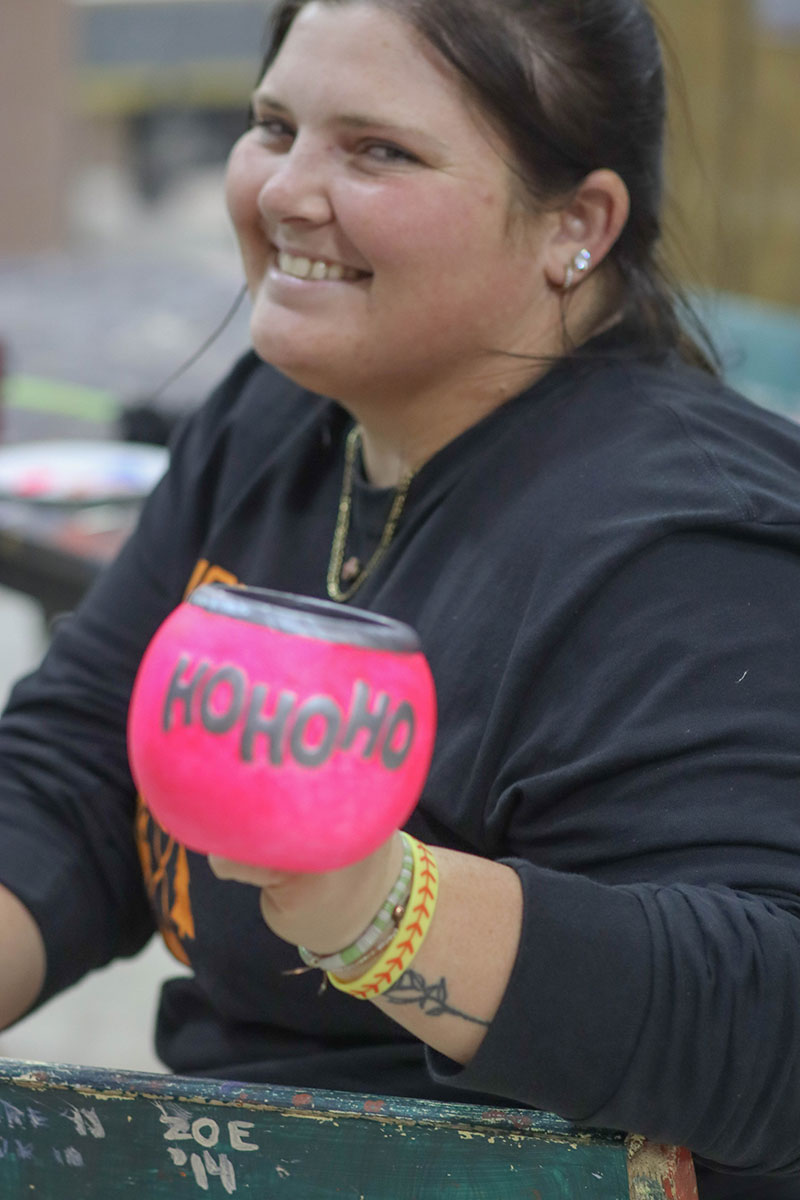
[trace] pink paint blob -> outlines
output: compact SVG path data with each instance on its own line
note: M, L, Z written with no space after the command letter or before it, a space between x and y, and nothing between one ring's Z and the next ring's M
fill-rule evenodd
M16 488L17 494L23 497L36 497L47 494L53 490L54 481L52 472L44 468L28 469L20 478Z

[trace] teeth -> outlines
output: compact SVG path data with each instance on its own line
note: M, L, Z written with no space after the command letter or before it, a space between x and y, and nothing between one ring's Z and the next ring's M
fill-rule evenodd
M359 273L354 270L337 263L327 263L321 260L311 260L306 257L296 257L284 252L279 252L277 259L279 269L284 273L298 278L305 279L309 278L316 281L336 281L356 279Z
M308 258L298 257L290 260L291 264L290 269L290 273L300 278L307 278L311 272L312 264Z

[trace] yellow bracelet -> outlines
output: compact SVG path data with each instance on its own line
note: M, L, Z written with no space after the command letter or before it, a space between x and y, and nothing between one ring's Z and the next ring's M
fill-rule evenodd
M365 973L353 980L345 981L329 972L328 977L332 985L341 991L360 999L372 999L388 991L401 976L419 951L432 921L438 894L438 869L432 848L409 836L414 862L411 890L404 914L395 934L378 959Z

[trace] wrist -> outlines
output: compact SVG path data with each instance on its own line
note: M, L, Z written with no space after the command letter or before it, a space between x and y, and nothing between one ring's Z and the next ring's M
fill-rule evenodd
M337 956L359 942L375 921L398 883L405 855L405 847L402 834L398 831L368 859L369 870L362 875L353 877L355 885L350 891L337 922L336 946L329 948L314 946L310 951L300 947L304 961Z
M404 840L412 857L411 886L395 931L388 936L376 953L370 953L360 965L360 970L356 974L355 963L347 974L337 973L332 968L326 971L327 979L338 989L360 999L374 999L390 989L401 977L420 949L432 922L437 902L439 882L438 867L433 849L404 834Z

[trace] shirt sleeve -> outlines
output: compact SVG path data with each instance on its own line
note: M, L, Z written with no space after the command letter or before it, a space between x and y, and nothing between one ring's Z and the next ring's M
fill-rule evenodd
M634 557L586 602L528 690L492 802L492 820L500 824L525 893L524 922L518 958L499 1011L476 1057L464 1069L431 1052L428 1063L436 1080L554 1111L581 1122L643 1133L652 1139L689 1146L701 1160L757 1175L800 1171L800 823L798 816L800 677L800 566L795 529L732 529L665 536Z
M102 573L75 612L60 622L40 668L15 686L0 724L0 880L24 902L40 927L47 953L47 977L38 1004L114 957L136 953L154 930L133 838L135 791L127 760L126 725L129 695L141 655L159 624L180 601L202 545L231 403L254 363L245 358L204 407L184 424L174 439L169 470L146 503L137 528L114 562Z

